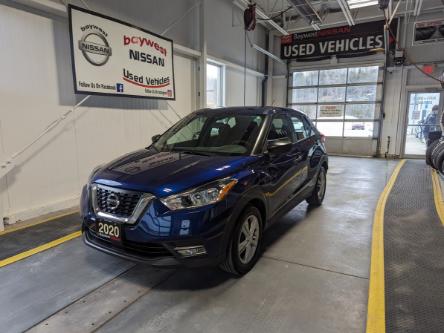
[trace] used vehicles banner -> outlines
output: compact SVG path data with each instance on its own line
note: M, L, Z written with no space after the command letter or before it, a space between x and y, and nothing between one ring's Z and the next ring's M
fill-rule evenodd
M173 59L173 44L171 40L121 21L78 7L70 5L69 10L71 49L75 92L80 93L140 97L175 100L175 89Z
M351 57L367 55L384 49L384 27L385 21L379 21L375 22L359 24L352 26L344 26L302 33L297 33L290 35L281 37L281 59L298 59L310 60L323 59L334 55L342 57ZM396 34L396 26L397 22L393 21L390 29ZM391 37L389 42L394 43Z

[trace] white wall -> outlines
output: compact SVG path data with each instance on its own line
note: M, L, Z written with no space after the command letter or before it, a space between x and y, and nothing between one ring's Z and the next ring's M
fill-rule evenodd
M286 76L282 75L278 76L272 77L272 106L286 107L287 105L286 98L287 100L287 80Z
M17 162L17 167L5 177L0 179L0 230L3 217L8 217L12 223L56 210L77 205L81 188L93 167L134 149L142 148L151 142L151 136L163 132L181 117L196 109L198 80L197 59L175 54L176 101L170 102L118 97L109 98L93 96L61 125L28 151ZM8 0L0 0L0 46L2 50L0 69L0 161L4 160L25 146L48 125L80 101L83 96L73 94L67 18L20 5ZM92 10L125 20L155 32L160 33L194 4L196 0L139 1L96 0L87 2ZM232 5L230 0L212 0L206 6L211 23L216 15L223 26L207 31L207 39L222 38L225 48L235 48L236 52L225 52L223 47L209 47L209 52L226 61L226 105L243 105L243 72L238 69L243 63L243 53L237 52L239 27L232 26ZM166 34L177 43L192 49L200 50L199 30L200 25L198 8L194 9ZM248 105L259 105L261 101L260 87L261 73L249 70L247 77L247 93L246 100ZM263 63L263 56L249 49L247 63L249 68L260 70ZM253 41L260 44L263 31L262 27L257 34L252 35ZM231 14L222 20L217 10ZM236 6L237 16L241 11Z
M228 67L226 69L226 106L240 106L244 105L244 73L236 69ZM247 74L246 79L246 92L245 105L250 106L255 106L261 104L261 82L262 78L252 74Z
M145 100L118 98L112 99L94 96L82 107L76 110L74 115L18 160L19 166L5 177L6 186L2 187L4 215L13 221L76 205L81 188L93 167L131 150L146 146L150 141L151 136L162 132L178 119L172 108L182 116L195 109L195 65L193 60L175 55L175 67L177 100L169 103ZM26 145L52 121L67 111L76 101L73 91L70 69L67 26L63 20L57 20L6 6L0 6L0 39L12 52L3 52L0 67L2 78L0 82L1 118L1 135L4 156L10 156Z
M207 35L207 42L208 54L215 57L222 58L226 60L240 65L244 65L244 47L245 39L243 27L243 13L238 7L234 5L232 0L205 0L206 5L205 18L205 27ZM250 47L248 40L247 43L247 55L246 60L248 68L262 72L265 64L265 56ZM251 42L255 43L266 49L265 40L265 29L262 25L257 24L255 31L248 33Z
M245 62L248 69L246 75L246 92L245 105L252 106L261 105L261 85L265 63L265 56L254 49L252 49L247 39L246 58L244 54L245 38L243 27L243 12L230 0L205 0L205 19L204 26L207 37L207 47L209 59L221 60L226 69L225 76L225 106L239 106L244 105L244 72L242 68ZM254 32L248 32L250 41L266 49L265 40L265 28L258 23Z

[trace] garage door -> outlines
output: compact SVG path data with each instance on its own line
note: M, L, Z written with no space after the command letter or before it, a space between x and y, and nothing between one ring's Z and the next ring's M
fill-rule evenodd
M370 156L375 154L380 125L380 115L383 81L383 68L377 65L367 65L367 66L320 69L314 69L292 72L289 82L288 105L305 113L313 120L319 130L328 137L327 148L330 153Z

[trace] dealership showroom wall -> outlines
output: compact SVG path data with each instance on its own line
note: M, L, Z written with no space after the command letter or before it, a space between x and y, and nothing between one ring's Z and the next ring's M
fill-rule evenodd
M0 0L0 332L368 332L444 332L444 203L442 187L444 180L444 0Z

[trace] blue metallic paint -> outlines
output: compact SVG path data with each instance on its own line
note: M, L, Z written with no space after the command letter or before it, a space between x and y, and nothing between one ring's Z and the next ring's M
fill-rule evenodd
M316 176L321 164L327 162L327 156L318 134L295 144L287 154L276 156L265 154L246 156L205 156L173 152L157 152L152 148L137 151L115 160L99 169L91 178L90 182L126 189L151 193L157 197L149 205L138 223L134 226L128 225L123 226L124 239L141 243L148 242L159 243L171 250L175 263L194 265L219 264L225 256L230 233L238 217L247 204L253 200L261 203L264 220L268 221L287 205L300 203L313 190L314 184L311 180ZM160 198L179 193L215 180L227 177L235 177L238 181L224 200L215 204L193 209L171 211L161 203ZM82 190L81 212L84 222L83 229L87 230L95 223L96 217L91 208L88 186ZM176 246L184 246L202 244L207 248L207 255L202 258L182 258L172 250ZM306 168L307 176L299 180L294 175Z

